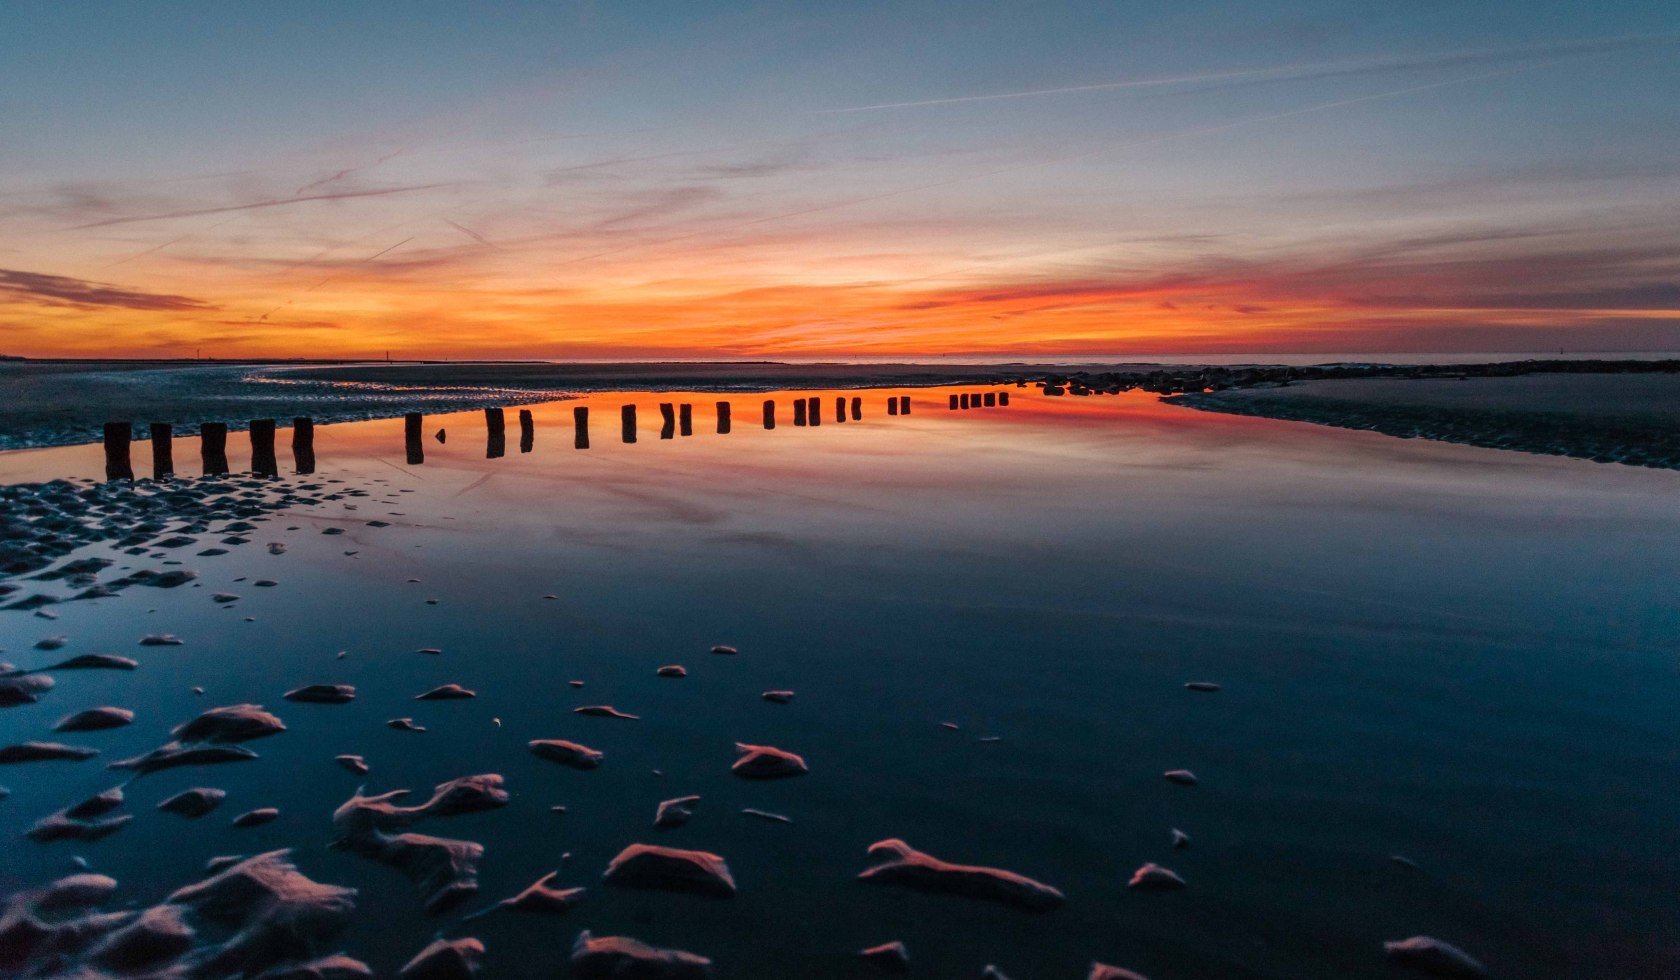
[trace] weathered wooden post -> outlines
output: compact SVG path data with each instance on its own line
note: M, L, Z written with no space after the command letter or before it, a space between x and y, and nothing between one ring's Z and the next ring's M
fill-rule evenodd
M949 410L957 410L959 407L959 397L956 393L949 395Z
M131 422L106 422L103 427L106 479L110 481L125 479L130 480L134 478L130 456L132 433Z
M679 431L682 436L690 436L693 434L692 423L692 405L689 403L681 403L679 406Z
M251 471L258 476L278 476L278 465L275 448L275 438L276 424L274 419L256 419L249 422L249 436L251 447Z
M997 403L997 397L996 393L988 392L983 394L983 403L984 407L995 407Z
M959 405L961 409L970 409L970 394L965 392L959 395Z
M502 408L498 407L484 409L487 425L486 459L502 458L505 454L505 416Z
M998 404L1001 406L1007 406L1009 403L1009 392L1004 391L998 393Z
M895 416L899 414L899 401L896 395L888 398L887 407L888 416Z
M534 421L531 410L521 409L517 412L521 431L520 450L522 454L531 452L534 446Z
M775 403L773 399L766 399L763 404L763 425L765 429L770 430L776 428L775 409Z
M820 396L810 396L808 399L808 404L807 415L810 426L819 426L821 422Z
M200 443L203 474L208 475L222 475L228 473L229 467L226 451L227 428L225 423L211 423L200 424Z
M404 414L405 444L407 463L411 465L419 465L424 463L423 433L422 434L423 417L421 413L414 412Z
M622 442L627 443L635 443L637 438L636 425L636 407L633 403L622 407L621 411L622 423Z
M674 408L671 403L661 403L659 407L662 418L662 425L659 439L665 440L673 439L675 431L675 421Z
M589 449L588 406L575 406L573 410L575 431L574 448L579 449Z
M794 426L806 426L807 403L805 399L801 398L796 398L793 404L794 408Z
M151 441L153 472L155 479L163 479L173 476L174 472L172 450L172 426L168 423L151 422L149 427Z
M717 434L730 434L732 426L732 413L731 404L727 401L718 401L716 405L717 415Z
M862 399L858 396L854 396L851 401L851 416L852 420L861 420L862 414Z
M316 463L313 443L314 431L313 419L306 417L294 417L292 421L292 432L291 443L295 470L300 476L315 473Z
M899 414L904 415L911 414L911 397L906 395L899 398L900 407Z

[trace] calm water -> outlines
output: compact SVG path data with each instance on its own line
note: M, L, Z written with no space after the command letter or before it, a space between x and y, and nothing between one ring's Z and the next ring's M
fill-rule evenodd
M1057 400L1014 389L1010 407L948 412L945 390L864 391L864 420L836 424L829 392L820 428L792 426L789 393L778 393L778 428L762 429L759 397L734 397L734 431L716 435L710 394L616 396L538 406L530 453L509 410L506 456L487 460L483 414L427 418L424 465L405 464L401 419L318 428L319 474L374 494L278 515L225 557L183 557L201 585L59 605L57 622L0 611L3 657L27 667L100 650L140 658L140 670L65 672L40 704L0 710L0 745L38 737L100 747L99 760L0 767L0 888L36 884L70 872L72 854L122 881L121 898L147 904L197 876L208 857L288 847L311 877L360 889L357 923L337 946L389 973L437 934L482 938L488 976L555 976L581 927L707 954L724 977L862 977L857 948L901 939L919 976L975 977L990 962L1018 980L1080 976L1094 958L1162 979L1201 977L1395 977L1380 942L1428 933L1464 947L1499 976L1654 977L1680 970L1680 720L1675 689L1680 638L1680 475L1173 409L1146 395ZM355 790L416 789L480 771L503 773L514 800L506 809L421 823L419 832L484 842L480 900L431 918L398 872L331 848L331 811ZM127 787L131 825L98 843L32 843L17 836L38 818L121 781L102 763L146 751L203 708L247 701L268 705L290 731L252 743L258 762L156 773ZM856 883L869 843L890 836L949 860L1006 867L1062 888L1069 903L1050 914ZM712 850L726 857L741 889L733 900L598 887L607 860L632 841ZM509 914L459 921L555 869L591 894L562 920ZM99 473L97 446L0 454L0 482ZM774 744L806 756L810 775L762 784L732 777L733 741ZM526 741L569 737L607 752L601 768L579 773L530 756ZM53 736L55 718L100 703L135 709L135 724L115 731ZM195 784L227 789L224 807L194 824L154 810L155 802ZM1190 887L1167 895L1127 891L1129 874L1148 860L1176 869ZM305 683L355 684L359 699L345 706L291 705L280 694ZM651 828L657 802L691 792L704 797L695 820L674 832ZM659 401L694 403L694 436L659 439ZM415 702L413 695L451 681L479 692L470 702ZM601 702L641 715L635 723L572 715L571 707ZM590 405L592 449L573 449L572 407ZM232 829L231 816L266 805L282 816L262 828ZM639 442L619 442L619 405L640 405ZM373 772L357 778L333 764L336 753L364 754ZM139 635L166 630L186 645L140 649ZM787 814L790 826L740 816L742 806ZM912 395L909 417L885 415L887 396ZM384 727L405 714L431 729L420 735ZM1177 767L1199 774L1193 789L1160 778ZM799 692L790 706L760 700L773 687ZM30 649L52 633L71 638L60 652ZM1185 692L1189 680L1219 681L1218 695ZM1189 850L1168 849L1173 826L1194 838ZM197 461L194 441L177 441L177 463ZM672 662L689 668L681 681L653 675ZM244 596L218 609L210 592Z

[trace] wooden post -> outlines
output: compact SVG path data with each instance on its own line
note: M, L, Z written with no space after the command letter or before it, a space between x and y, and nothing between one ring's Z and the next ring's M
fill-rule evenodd
M251 447L251 471L258 476L278 476L278 466L275 448L275 428L276 424L274 419L256 419L249 422L249 436Z
M517 412L521 431L520 448L521 453L530 453L534 445L534 421L531 410L521 409Z
M770 430L776 428L775 409L775 403L773 399L766 399L763 404L763 425L765 429Z
M154 479L163 479L173 476L174 472L172 452L172 426L168 423L153 422L149 425L152 453Z
M306 417L294 417L292 421L292 432L291 443L295 470L300 476L315 473L316 465L313 440L314 434L313 419Z
M794 426L806 426L807 403L805 399L801 398L796 398L793 404L794 408Z
M689 403L681 403L679 406L679 431L682 436L691 436L693 433L692 422L692 405Z
M132 433L131 422L106 422L103 427L103 436L106 465L106 480L111 481L125 479L130 480L134 478L130 456Z
M732 425L732 413L731 404L727 401L718 401L716 405L717 415L717 434L730 434Z
M675 430L675 418L673 405L669 403L661 403L659 407L662 418L662 425L659 439L665 440L673 439Z
M575 406L573 410L575 431L574 448L579 449L589 449L588 406Z
M899 414L899 401L896 395L888 398L887 411L889 416L895 416Z
M1008 406L1010 394L1006 391L998 392L998 404L1001 406Z
M821 409L819 396L809 396L808 402L807 414L809 425L818 427L821 423Z
M992 392L988 392L983 394L983 405L986 407L995 407L997 403L997 394Z
M498 407L484 409L487 425L487 434L486 459L502 458L505 454L505 416L502 408Z
M423 424L423 417L421 413L414 412L404 414L405 444L407 463L411 465L419 465L424 463L424 453L422 428Z
M227 474L229 467L226 452L227 426L223 423L201 423L200 431L202 467L204 475L218 475Z
M965 392L959 395L959 405L961 409L970 409L970 394Z
M949 410L957 410L959 406L959 396L955 394L951 394L949 397Z
M911 397L906 395L899 398L900 406L899 414L903 415L907 415L911 414Z
M621 411L622 421L622 442L627 443L635 443L637 438L636 425L636 407L633 403L622 407Z
M852 420L861 420L862 414L862 397L854 396L851 401L851 416Z

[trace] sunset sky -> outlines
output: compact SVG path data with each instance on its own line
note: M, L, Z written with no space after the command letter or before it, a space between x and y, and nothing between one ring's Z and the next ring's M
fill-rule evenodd
M1150 355L1176 353L1680 350L1680 4L1651 2L1201 2L515 3L11 3L0 4L0 353L45 356L680 358Z

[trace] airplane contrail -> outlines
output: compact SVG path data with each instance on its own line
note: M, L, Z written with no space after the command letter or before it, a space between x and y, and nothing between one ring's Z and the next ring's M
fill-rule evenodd
M328 193L258 201L249 203L106 219L79 225L71 226L69 230L79 230L123 224L271 208L317 201L337 200L385 196L434 189L453 185L446 183L434 183L368 190Z
M454 221L447 218L441 218L441 220L463 233L469 236L487 247L494 247L492 243L480 234Z
M1426 57L1329 62L1195 74L1121 80L1113 82L875 104L817 110L824 114L849 113L1016 99L1111 90L1164 87L1198 83L1243 83L1306 80L1397 71L1414 71L1565 57L1680 43L1680 34L1628 35L1546 44L1466 51Z

